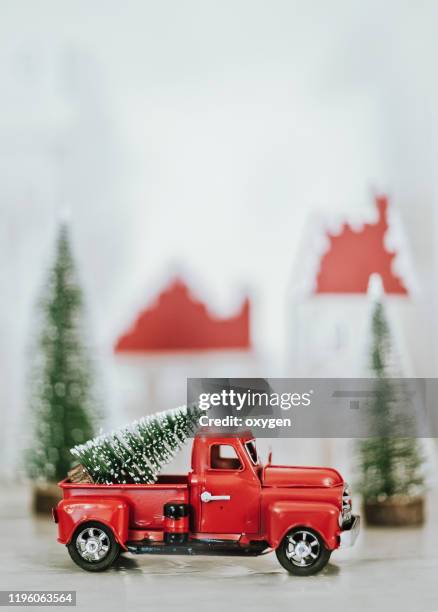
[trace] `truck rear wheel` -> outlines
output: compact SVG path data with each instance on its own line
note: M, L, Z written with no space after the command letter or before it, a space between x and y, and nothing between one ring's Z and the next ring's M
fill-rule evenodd
M105 570L110 567L120 554L120 546L116 540L111 529L99 522L94 521L80 525L76 530L70 542L67 546L70 555L73 561L84 570L97 572Z
M285 536L276 551L277 558L282 566L289 572L298 576L308 576L316 573L322 570L328 562L331 555L331 551L327 549L320 535L312 529L301 527L292 530Z

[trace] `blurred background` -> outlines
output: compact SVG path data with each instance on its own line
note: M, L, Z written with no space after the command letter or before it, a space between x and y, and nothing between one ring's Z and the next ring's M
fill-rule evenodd
M407 0L313 2L240 0L61 2L53 0L0 0L0 331L0 411L0 480L11 483L24 478L23 453L38 419L29 402L29 370L35 357L35 341L43 328L37 305L59 256L60 227L68 227L68 244L85 307L83 343L93 365L93 380L101 416L98 426L106 430L143 415L185 403L186 377L366 376L371 324L370 278L378 279L397 360L397 371L405 376L436 377L438 372L437 189L438 80L436 74L438 4L432 1L411 2ZM353 469L348 441L283 441L273 441L274 461L292 463L331 463L352 479ZM1 511L12 516L28 488L23 487ZM426 468L431 472L437 450L430 441L426 450ZM186 470L187 453L172 467ZM43 530L39 535L44 544L53 536Z
M281 2L146 2L68 3L1 1L0 97L1 317L1 468L4 475L14 474L20 458L20 439L25 418L26 362L35 326L33 316L37 297L54 256L56 232L61 220L68 219L73 252L87 307L89 343L99 371L99 385L108 421L116 424L142 413L183 402L187 375L271 376L356 374L355 362L335 358L330 343L352 342L339 327L353 307L347 284L336 288L334 308L315 306L313 294L321 258L327 247L327 232L339 232L344 221L357 230L365 223L378 223L375 195L389 196L388 217L394 219L384 237L385 248L398 253L390 264L409 293L397 296L394 317L407 375L436 376L437 328L435 323L437 255L434 239L437 215L435 178L438 86L434 75L436 3L432 2L351 2ZM194 351L188 335L181 345L155 346L145 339L142 366L124 351L114 352L118 340L163 291L173 301L180 327L189 324L172 286L177 280L186 304L202 301L212 319L236 317L249 299L241 324L248 327L248 338L228 351ZM295 334L305 316L325 329L314 330L312 344Z

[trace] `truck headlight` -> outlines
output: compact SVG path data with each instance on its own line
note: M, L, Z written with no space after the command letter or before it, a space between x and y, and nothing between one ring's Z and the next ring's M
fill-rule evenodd
M351 489L349 483L344 483L344 486L342 498L342 512L341 510L342 518L342 524L351 521L352 515L352 510Z

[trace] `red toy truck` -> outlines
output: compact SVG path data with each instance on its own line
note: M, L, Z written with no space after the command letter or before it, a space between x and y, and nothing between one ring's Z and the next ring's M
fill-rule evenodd
M327 563L333 550L341 546L353 546L359 531L359 517L352 515L350 490L338 472L330 468L277 466L269 464L263 467L258 457L254 439L250 432L223 437L200 433L193 439L192 470L188 475L161 476L155 484L146 485L138 484L115 485L77 484L62 480L63 499L53 511L54 519L58 526L58 541L66 545L72 558L81 568L91 571L102 571L109 567L122 551L155 554L259 555L274 550L281 565L292 574L309 575L320 571Z

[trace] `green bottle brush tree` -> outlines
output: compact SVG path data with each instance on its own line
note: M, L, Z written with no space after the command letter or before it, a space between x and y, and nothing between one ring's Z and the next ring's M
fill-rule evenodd
M398 423L395 411L397 402L405 400L400 395L400 390L396 391L390 378L390 373L394 360L390 331L386 318L383 304L377 301L373 307L371 331L372 335L370 362L372 375L375 379L374 397L369 406L369 423L370 437L359 442L360 483L359 488L363 496L365 517L368 524L381 525L421 524L424 519L424 502L421 493L423 485L422 465L423 459L417 438L397 437Z
M81 464L69 473L69 479L78 482L90 482L106 484L151 484L156 481L161 470L175 455L190 435L194 433L198 427L198 420L201 412L198 408L185 406L144 417L111 433L99 436L83 444L75 446L71 451Z
M50 270L38 308L40 328L36 335L33 349L29 396L29 419L33 428L33 434L25 455L27 474L34 482L34 510L47 512L53 504L53 497L59 494L56 487L49 487L63 478L72 465L71 447L87 440L94 435L99 415L92 388L92 370L84 339L83 316L83 294L78 284L66 226L61 226L57 239L55 260Z

